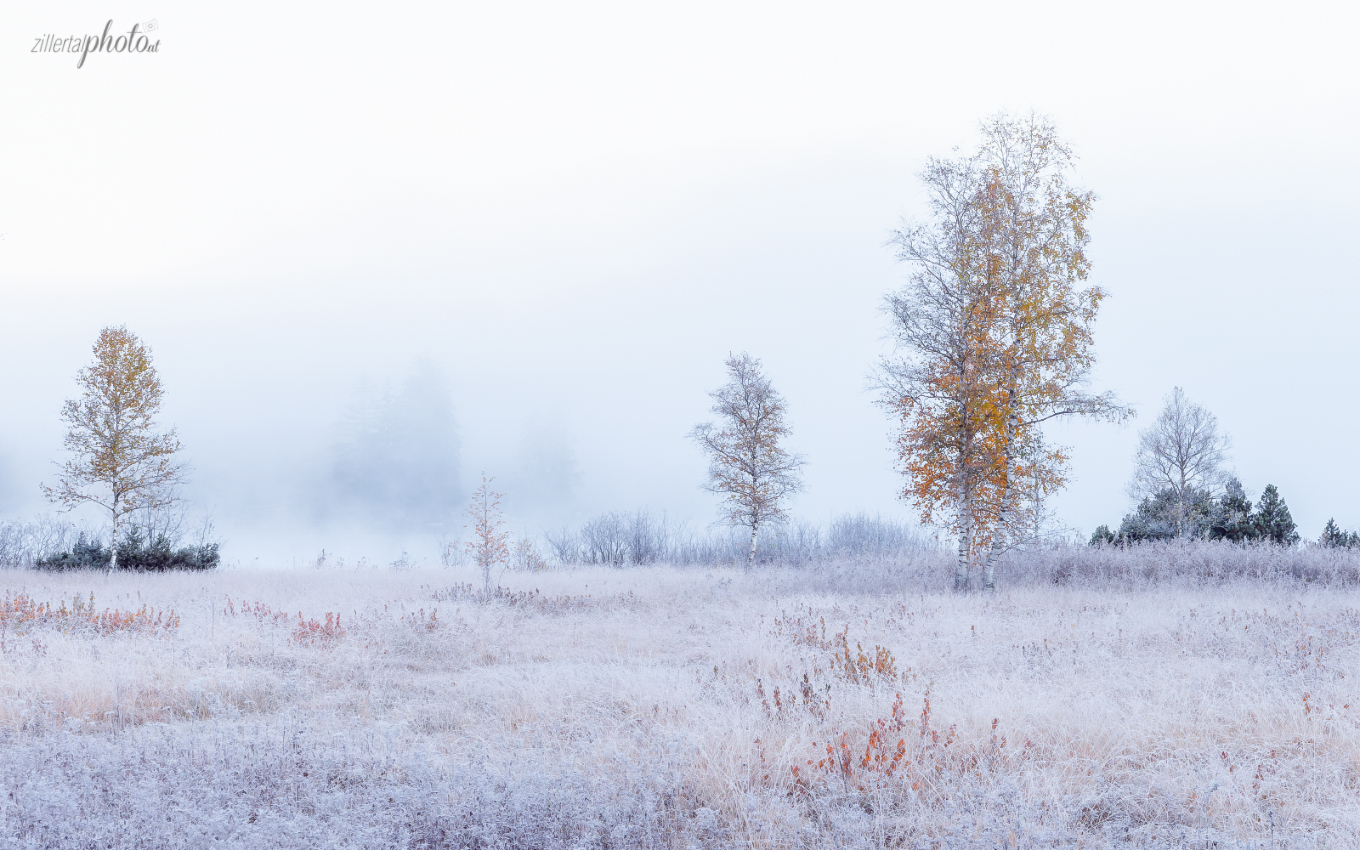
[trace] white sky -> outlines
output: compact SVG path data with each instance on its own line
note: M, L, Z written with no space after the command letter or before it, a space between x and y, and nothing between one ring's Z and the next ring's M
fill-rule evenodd
M465 479L507 461L533 422L551 420L570 433L583 475L582 512L647 506L707 523L713 499L697 489L705 465L684 435L706 412L727 351L751 351L788 398L809 484L794 510L815 520L859 508L901 517L886 420L872 404L865 377L885 347L881 297L906 277L883 244L902 216L923 212L917 174L926 157L973 144L978 121L1002 109L1047 113L1081 155L1079 180L1101 196L1093 222L1093 280L1112 293L1098 324L1095 385L1137 405L1145 426L1175 384L1213 411L1234 439L1233 462L1252 496L1275 482L1309 537L1329 518L1360 527L1360 463L1350 439L1360 413L1354 388L1357 214L1360 63L1353 41L1360 15L1344 4L684 3L174 4L9 2L0 17L0 515L43 511L36 488L60 453L59 408L102 325L125 323L151 344L168 391L166 419L178 426L196 470L194 497L226 519L228 535L263 548L258 511L321 451L358 381L396 381L423 355L450 374L462 432ZM1063 519L1085 532L1124 513L1138 424L1057 427L1051 437L1074 446L1074 481L1054 503ZM116 33L155 18L159 54L75 56L30 53L39 36L96 33L112 17ZM326 540L297 537L299 553Z

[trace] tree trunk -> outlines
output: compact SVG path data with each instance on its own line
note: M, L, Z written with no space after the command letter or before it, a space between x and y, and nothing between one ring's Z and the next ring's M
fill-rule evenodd
M758 523L752 523L751 530L751 536L747 566L749 570L753 566L757 548L757 541Z
M116 499L115 504L112 514L111 553L111 558L107 573L113 572L117 570L117 562L119 530L119 514L117 508Z
M1013 495L1014 487L1010 476L1008 475L1006 488L1003 492L1001 507L998 513L997 523L993 533L993 537L983 569L983 590L995 592L995 576L996 562L1003 548L1005 523Z
M961 514L961 528L954 584L954 590L961 593L968 591L970 561L973 530L973 520L969 488L965 487L964 504Z
M983 570L983 589L992 592L996 591L995 580L995 566L997 547L994 542Z
M968 591L969 571L968 551L969 547L969 535L966 531L961 537L959 547L954 580L954 590L961 593Z
M983 590L995 592L995 566L1003 545L1005 527L1014 497L1014 444L1016 428L1016 416L1012 413L1007 419L1004 451L1006 478L1006 485L1002 495L991 543L983 570ZM1014 405L1014 390L1010 394L1010 402Z

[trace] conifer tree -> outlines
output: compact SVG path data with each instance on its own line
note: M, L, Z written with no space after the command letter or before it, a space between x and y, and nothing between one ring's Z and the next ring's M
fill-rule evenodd
M1118 535L1120 539L1132 541L1168 540L1180 537L1204 537L1214 505L1213 497L1207 490L1191 488L1181 492L1171 487L1166 487L1143 498L1134 511L1123 518Z
M1330 517L1319 539L1319 545L1328 548L1354 548L1360 545L1360 533L1346 531L1336 524L1335 519Z
M1276 487L1272 484L1267 485L1260 499L1254 521L1260 538L1281 545L1294 545L1299 539L1296 525L1285 502L1280 496Z
M1260 532L1254 521L1251 501L1246 498L1244 489L1240 481L1234 476L1229 478L1224 487L1224 493L1212 510L1209 531L1209 539L1220 539L1235 542L1245 542L1259 538Z
M1089 546L1108 545L1113 544L1116 539L1115 534L1109 529L1108 525L1102 524L1096 528L1089 542Z

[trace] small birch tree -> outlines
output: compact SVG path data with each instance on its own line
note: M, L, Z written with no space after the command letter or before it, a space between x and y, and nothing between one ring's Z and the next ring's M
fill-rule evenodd
M762 373L760 360L744 353L727 358L728 382L710 395L714 402L712 412L722 417L721 424L705 423L695 426L690 436L706 453L710 462L705 490L721 495L728 525L750 528L747 566L752 566L756 555L759 529L764 525L786 521L785 500L801 489L800 469L805 462L801 456L788 453L780 443L791 433L786 421L786 403Z
M506 564L509 557L509 532L503 530L504 522L499 503L503 495L490 489L491 480L483 475L481 485L474 493L466 514L473 522L473 537L466 544L470 554L482 573L485 592L489 593L492 569L498 564Z
M150 350L124 326L103 328L93 348L94 363L78 371L76 380L82 391L80 398L65 401L60 418L69 426L63 445L72 455L61 467L56 486L41 485L46 498L70 510L89 502L109 512L112 528L110 571L116 571L121 520L135 511L164 509L177 501L175 487L184 480L185 468L173 457L181 448L174 429L158 434L155 421L165 392L153 365Z

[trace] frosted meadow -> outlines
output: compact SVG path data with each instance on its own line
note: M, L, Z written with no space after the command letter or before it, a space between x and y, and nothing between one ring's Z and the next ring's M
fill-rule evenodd
M1173 542L1133 548L1063 547L1010 557L994 596L949 593L950 555L925 546L891 556L749 570L698 566L582 567L506 573L488 596L471 569L241 571L157 574L0 571L0 809L4 847L1092 847L1351 847L1360 845L1360 696L1353 685L1360 631L1360 559L1345 550Z

